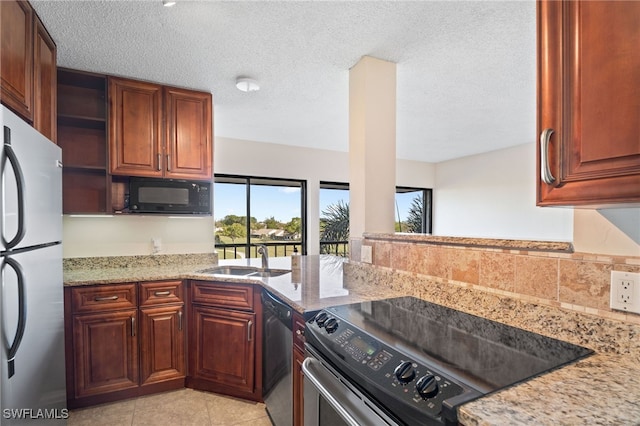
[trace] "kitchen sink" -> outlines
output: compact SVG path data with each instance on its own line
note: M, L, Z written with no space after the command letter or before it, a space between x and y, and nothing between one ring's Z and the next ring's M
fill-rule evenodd
M250 277L264 277L262 278L271 277L275 277L286 274L292 271L288 270L284 270L268 269L258 269L258 270L248 275Z
M272 269L266 269L248 266L242 266L226 265L224 266L218 266L197 271L199 273L218 275L226 275L251 278L264 278L280 276L290 272L290 270Z

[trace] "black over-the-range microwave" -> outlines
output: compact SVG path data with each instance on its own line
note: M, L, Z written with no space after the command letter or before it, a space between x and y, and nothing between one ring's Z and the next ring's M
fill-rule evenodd
M129 212L139 213L197 214L211 214L211 182L149 178L139 178L131 177L129 187Z

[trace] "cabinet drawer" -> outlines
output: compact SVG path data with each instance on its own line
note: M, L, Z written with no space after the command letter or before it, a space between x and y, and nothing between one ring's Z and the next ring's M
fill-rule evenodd
M305 330L305 322L302 316L294 312L293 319L293 343L295 347L302 351L304 351L305 338L304 334Z
M227 308L254 311L253 285L235 284L231 284L201 281L192 281L192 299L193 303L204 303L210 306L218 306L223 308Z
M140 306L147 306L168 303L179 303L183 301L183 283L179 279L174 281L144 282L140 283Z
M82 287L72 288L72 309L74 313L93 312L133 308L137 308L136 285L135 283L128 284L105 285Z

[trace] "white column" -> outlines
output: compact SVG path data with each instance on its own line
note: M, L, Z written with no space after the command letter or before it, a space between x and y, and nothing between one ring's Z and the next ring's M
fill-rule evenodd
M319 200L320 182L315 176L313 179L308 179L307 182L307 255L319 255L320 236L320 202Z
M396 161L396 64L365 55L350 71L349 80L349 118L350 214L350 255L352 259L360 261L360 250L363 232L395 233L394 220Z

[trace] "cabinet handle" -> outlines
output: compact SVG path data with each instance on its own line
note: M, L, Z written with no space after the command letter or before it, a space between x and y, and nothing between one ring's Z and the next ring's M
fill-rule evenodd
M552 174L550 169L549 160L549 145L550 139L555 130L548 128L543 130L540 136L541 167L541 171L540 172L542 181L546 184L552 184L556 179Z
M247 340L250 341L252 340L252 335L251 331L253 324L254 323L250 320L248 323Z
M171 167L170 156L168 153L167 155L166 158L167 156L166 162L167 160L167 165L166 167L167 171L171 171Z
M135 316L132 316L131 319L131 336L134 337L136 336L135 325Z
M98 302L105 301L114 301L118 299L119 297L116 295L112 295L114 296L98 297L94 297L94 301Z
M183 313L181 309L178 313L178 327L179 331L182 331L183 327Z
M155 291L154 294L154 296L159 297L168 296L172 293L169 291Z
M160 171L161 171L162 167L161 160L162 159L161 154L157 154L157 170Z

